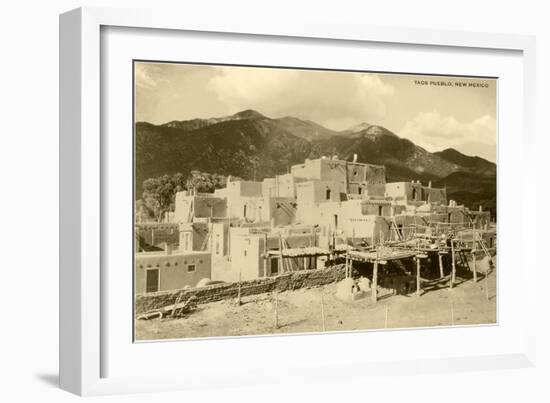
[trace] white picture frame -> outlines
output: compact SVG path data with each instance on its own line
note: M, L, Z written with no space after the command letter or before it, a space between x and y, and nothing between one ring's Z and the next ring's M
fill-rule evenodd
M495 50L521 52L523 98L516 102L521 103L523 133L515 133L523 147L522 162L527 171L537 163L530 157L534 141L535 63L535 39L529 36L381 27L309 20L296 24L282 24L268 19L260 21L234 18L221 20L201 18L188 14L146 10L120 10L100 8L81 8L61 15L60 22L60 384L63 389L81 395L143 392L227 385L243 385L276 380L268 374L248 373L243 363L234 365L232 374L224 367L214 370L209 380L185 377L171 371L158 376L105 375L104 360L110 354L101 319L108 314L102 287L102 267L106 245L101 231L104 179L109 176L104 167L101 110L101 28L106 27L121 27L250 35L260 38L315 38L359 42L375 42L382 45L400 44L404 45L474 49L480 53ZM291 381L294 376L331 380L352 376L489 369L533 366L535 362L535 293L531 292L518 302L525 313L522 324L514 324L524 337L523 342L500 354L427 358L405 357L401 360L379 362L360 357L345 361L322 364L296 359L277 375L276 381ZM517 253L528 250L526 233L534 233L535 220L520 220L529 213L526 205L519 213ZM255 337L224 341L238 345L239 351L253 355L258 347ZM525 254L521 268L522 277L536 277L535 255ZM523 178L522 188L535 187L533 178ZM500 166L508 161L499 159L499 180L507 179ZM310 335L292 339L289 343L303 343ZM335 335L323 340L328 343L343 335ZM165 343L164 350L175 348L175 344ZM355 334L355 339L366 336Z

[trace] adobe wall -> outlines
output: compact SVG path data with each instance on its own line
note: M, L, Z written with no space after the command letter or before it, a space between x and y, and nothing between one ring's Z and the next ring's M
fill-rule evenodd
M342 280L345 276L345 272L344 265L340 265L325 269L297 271L274 277L265 278L241 282L241 296L255 295L268 292L293 290L308 287L314 287L328 284ZM204 287L185 290L178 290L136 295L135 304L135 313L140 314L149 311L161 308L168 305L174 304L179 294L183 293L182 300L186 300L193 295L196 297L196 303L201 304L233 298L237 297L239 288L238 283L225 283Z
M166 243L173 246L177 246L179 242L179 228L178 224L170 223L156 224L158 223L140 223L136 225L136 235L140 245L136 244L136 248L141 248L149 250L153 247L163 247L163 244Z
M209 253L202 253L194 252L184 254L180 253L176 254L151 253L137 254L135 261L135 282L136 292L141 293L145 293L146 289L146 282L147 270L155 269L159 269L159 290L164 290L179 289L185 286L194 286L203 278L211 278L211 257ZM194 266L193 271L189 271L190 266Z

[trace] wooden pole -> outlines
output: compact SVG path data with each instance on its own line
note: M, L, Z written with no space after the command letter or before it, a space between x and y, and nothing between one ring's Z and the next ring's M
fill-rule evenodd
M239 272L238 292L237 300L237 304L240 306L242 304L241 301L241 272Z
M455 280L456 265L455 260L454 240L452 238L451 240L451 244L452 264L452 270L450 278L450 288L453 288L453 284Z
M345 277L347 278L349 277L348 273L349 261L349 253L350 252L346 251L346 255L345 268Z
M377 287L378 267L378 259L374 261L373 273L373 277L371 291L371 299L373 303L377 303Z
M417 254L416 259L416 295L419 296L420 294L420 259Z
M282 242L282 238L280 233L279 235L279 274L283 272L284 268L283 253L282 249L283 247Z
M476 282L477 282L477 276L476 259L476 251L474 250L472 250L472 259L473 277L473 281Z
M489 300L488 280L488 275L489 273L488 268L486 268L485 275L485 283L486 299Z
M386 304L385 307L385 328L389 327L388 326L388 304Z
M440 274L440 278L443 278L444 276L443 266L442 255L441 253L438 253L439 268Z
M264 254L264 276L267 277L268 275L268 263L267 244L268 240L267 233L264 233L264 246L263 250Z

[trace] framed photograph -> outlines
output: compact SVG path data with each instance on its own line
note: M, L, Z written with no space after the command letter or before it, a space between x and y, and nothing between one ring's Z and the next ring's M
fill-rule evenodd
M351 375L398 374L530 366L534 364L534 295L518 289L537 273L526 235L535 230L523 202L534 181L526 172L535 165L527 156L533 136L534 40L526 36L368 27L310 21L287 27L264 21L208 21L172 13L92 8L71 11L60 17L60 204L60 384L65 390L84 395L257 384L301 377L330 380Z

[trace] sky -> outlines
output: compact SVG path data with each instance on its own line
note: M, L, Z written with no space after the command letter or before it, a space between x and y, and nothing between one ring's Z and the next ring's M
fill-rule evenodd
M399 136L408 139L431 152L439 151L452 147L468 155L477 155L496 163L496 80L434 76L269 68L137 62L135 66L136 120L159 124L171 121L226 116L247 109L253 109L270 118L290 116L313 121L333 130L346 130L364 122L384 126Z

